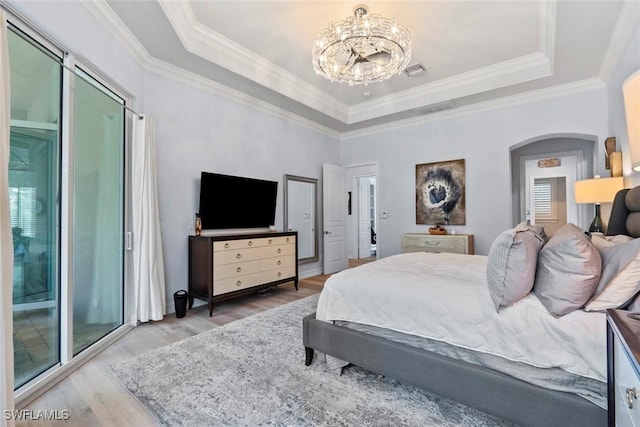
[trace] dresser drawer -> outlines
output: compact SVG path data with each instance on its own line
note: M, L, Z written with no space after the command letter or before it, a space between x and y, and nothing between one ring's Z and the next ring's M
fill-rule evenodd
M473 249L470 246L470 235L440 235L418 234L404 234L402 238L402 252L446 252L466 254L467 253L473 253Z
M261 260L255 260L239 263L225 264L219 265L214 268L214 280L218 280L228 278L237 277L249 274L258 273L263 269L262 267Z
M291 266L285 267L278 269L261 272L261 281L266 283L288 278L295 276L295 266Z
M261 254L261 258L266 258L279 257L285 255L291 255L295 254L295 244L286 244L284 245L279 245L264 247L260 248Z
M262 247L274 245L279 245L291 243L295 243L295 236L278 236L276 237L269 237L249 239L242 239L222 241L216 241L213 243L214 251L215 252Z
M631 363L619 340L615 340L614 348L615 404L615 413L616 425L620 427L628 426L631 427L640 427L640 387L640 380Z
M292 266L295 266L295 261L294 257L285 255L286 256L267 258L260 260L260 270L270 270L275 269Z
M252 274L233 278L223 279L215 282L214 290L213 294L214 296L247 288L257 285L261 283L261 276L261 273Z
M215 266L257 260L261 258L261 248L253 248L249 249L239 249L231 250L227 251L215 252L213 257L214 265Z

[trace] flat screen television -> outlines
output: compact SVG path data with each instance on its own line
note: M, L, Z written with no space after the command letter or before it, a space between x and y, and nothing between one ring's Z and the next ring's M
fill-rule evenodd
M201 176L199 211L203 229L263 228L274 225L278 182L212 173L202 171Z

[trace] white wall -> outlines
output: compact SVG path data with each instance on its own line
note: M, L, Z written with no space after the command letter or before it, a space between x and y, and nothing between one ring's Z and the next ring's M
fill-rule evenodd
M322 180L322 163L339 163L339 141L310 129L233 102L215 94L148 71L145 75L145 111L156 118L158 178L168 303L173 304L172 293L187 286L187 236L193 233L194 216L198 209L200 172L205 171L279 181L276 217L276 228L283 229L283 174L290 174ZM321 273L320 262L300 265L299 272L301 277Z
M618 147L623 153L623 174L626 178L625 183L628 187L640 185L640 173L631 171L631 160L628 155L628 136L624 111L624 101L622 91L622 84L629 76L640 69L640 24L638 24L623 54L608 83L608 94L609 124L610 136L615 136Z
M415 225L415 164L466 158L466 226L448 226L459 233L475 234L475 250L477 254L487 254L491 243L498 234L511 226L511 191L510 146L545 135L571 134L594 135L602 142L607 135L606 91L604 87L577 94L429 122L392 130L345 139L342 148L342 164L378 163L378 212L388 211L388 220L380 219L378 227L379 251L383 257L400 252L400 234L407 232L427 232L427 226ZM600 157L597 162L604 163Z

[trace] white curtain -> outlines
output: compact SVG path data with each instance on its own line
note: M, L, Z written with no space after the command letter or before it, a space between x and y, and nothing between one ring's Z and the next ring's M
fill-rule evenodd
M151 320L161 320L166 312L164 269L158 202L157 185L156 148L153 120L149 115L140 119L134 118L132 157L132 203L133 225L133 244L134 302L136 320L144 322Z
M0 289L1 295L0 302L1 306L0 329L0 410L14 410L14 404L13 318L12 301L13 273L13 250L8 193L9 184L8 179L8 171L10 151L10 96L9 63L6 18L4 12L0 9L0 101L0 163ZM3 416L0 420L0 426L11 426L15 423Z

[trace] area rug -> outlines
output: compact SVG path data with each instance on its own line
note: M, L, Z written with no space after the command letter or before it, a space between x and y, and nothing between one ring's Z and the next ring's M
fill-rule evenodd
M318 296L314 295L228 324L111 366L111 371L132 395L163 425L175 426L411 426L507 426L511 424L459 403L353 366L346 368L341 376L316 360L308 367L304 365L304 348L302 344L302 318L316 309Z

